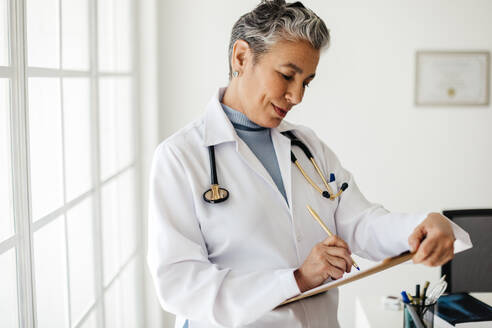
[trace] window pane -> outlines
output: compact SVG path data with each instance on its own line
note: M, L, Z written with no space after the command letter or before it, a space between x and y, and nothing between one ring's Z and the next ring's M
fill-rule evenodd
M101 177L104 179L114 174L126 166L132 163L134 159L134 140L133 117L133 109L132 82L131 78L102 78L100 81L100 108L99 112L100 120L100 136L101 158Z
M62 37L63 53L62 57L64 69L70 69L87 70L89 67L89 12L88 0L62 0Z
M121 296L120 280L116 279L110 287L106 291L104 297L105 323L105 327L123 327L122 313L121 304Z
M18 327L18 315L17 290L16 269L15 250L12 249L0 255L0 320L0 324L2 328Z
M93 246L93 236L92 199L88 198L67 212L68 255L69 263L70 291L70 299L72 322L77 323L95 302L95 290L94 280L95 272Z
M30 158L31 181L32 195L32 207L33 219L36 220L61 206L63 202L62 171L62 158L60 94L60 83L58 78L29 78L29 104Z
M142 304L141 301L142 298L141 291L143 287L140 283L142 280L139 274L136 257L129 264L127 268L122 272L120 280L121 281L122 293L121 297L124 327L130 328L143 326L140 321L141 319L139 315L142 309L140 305Z
M91 139L90 130L90 97L89 90L90 88L89 79L85 78L65 78L63 81L63 97L64 129L65 136L64 143L65 151L66 185L67 201L69 201L90 189L92 185L91 180L91 152L90 143Z
M125 264L136 249L138 229L137 231L135 180L135 174L133 168L106 184L102 189L102 227L103 249L104 275L104 282L106 286L110 281L118 272L121 266Z
M28 66L52 68L59 68L59 0L26 0L27 32L28 60Z
M96 310L92 310L88 317L87 318L78 328L97 328L97 314Z
M8 0L0 0L0 66L9 66L9 11Z
M55 218L55 220L34 233L34 264L36 292L37 323L37 327L45 327L49 328L64 327L68 326L68 318L67 289L65 253L64 230L64 223L62 217Z
M10 145L11 141L10 134L10 118L9 111L10 107L9 86L9 79L0 79L0 242L11 236L14 232L13 224L12 199L11 163L11 150Z
M99 35L98 33L99 46L98 50L99 56L99 68L103 71L130 71L132 59L131 38L133 29L131 16L133 0L98 0L98 19Z
M119 263L119 239L118 200L117 180L112 180L102 187L101 195L102 213L102 235L103 259L104 285L107 286L111 280L118 272L120 268Z
M137 232L136 201L136 195L135 191L136 189L134 169L131 169L119 177L118 179L118 206L119 214L118 212L120 233L119 239L120 241L120 264L122 265L127 262L127 261L134 252L136 248L138 230Z

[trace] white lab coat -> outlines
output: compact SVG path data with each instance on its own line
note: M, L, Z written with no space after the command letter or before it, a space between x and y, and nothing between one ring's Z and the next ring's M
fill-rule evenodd
M301 266L315 244L325 239L327 235L305 208L309 204L317 211L331 230L347 242L352 252L367 259L378 260L401 253L409 248L407 240L413 229L426 217L427 213L415 215L390 213L380 205L371 203L361 194L351 174L343 168L335 154L308 128L283 121L277 128L270 130L288 200L288 205L268 172L245 143L238 136L219 103L226 88L221 88L212 98L203 117L191 123L161 143L155 151L150 180L148 263L160 303L165 310L177 315L176 327L182 327L187 318L191 327L338 327L337 317L338 291L333 290L274 309L283 301L300 293L293 274L294 270ZM330 183L332 191L338 190L343 182L348 182L349 188L336 201L323 198L304 178L290 159L291 144L289 139L279 132L292 130L311 150L325 176L334 173L337 180ZM210 186L209 145L214 145L219 184L230 191L230 198L223 203L211 204L204 202L202 195ZM293 151L311 178L321 187L322 182L309 161L298 147L293 147ZM466 233L454 224L455 234L460 233L467 239Z

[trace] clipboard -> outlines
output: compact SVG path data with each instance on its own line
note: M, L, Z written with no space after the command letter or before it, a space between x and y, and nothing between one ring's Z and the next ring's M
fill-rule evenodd
M286 300L279 305L280 306L305 298L316 295L329 290L352 282L366 277L385 270L392 267L407 261L413 257L414 253L410 253L410 251L407 251L397 256L388 258L384 260L380 263L364 271L358 272L341 279L333 281L327 283L317 287L304 292L299 295Z

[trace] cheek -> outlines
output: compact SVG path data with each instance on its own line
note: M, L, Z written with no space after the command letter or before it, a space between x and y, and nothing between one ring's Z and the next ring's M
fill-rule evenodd
M271 100L275 100L280 98L284 95L286 91L286 87L284 82L283 79L275 77L270 77L269 79L265 80L265 91Z

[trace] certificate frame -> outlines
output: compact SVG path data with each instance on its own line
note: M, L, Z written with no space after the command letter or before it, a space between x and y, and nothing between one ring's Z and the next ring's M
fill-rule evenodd
M421 50L416 52L415 61L415 106L488 106L490 102L490 51L431 51Z

